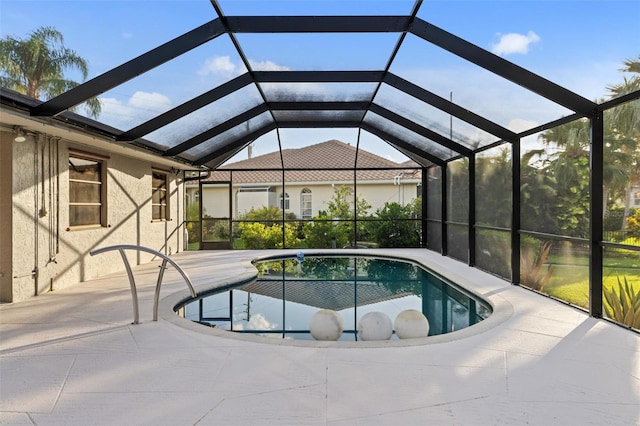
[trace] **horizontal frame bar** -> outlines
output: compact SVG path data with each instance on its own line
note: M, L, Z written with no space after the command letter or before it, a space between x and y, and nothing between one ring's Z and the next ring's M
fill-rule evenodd
M407 31L411 22L411 16L403 16L398 16L225 16L226 25L230 32L235 33L368 33L403 32Z
M355 71L349 70L347 71L253 71L254 80L258 83L347 83L351 82L356 83L379 82L383 79L384 71Z
M360 110L364 111L368 108L370 103L368 101L358 102L338 101L328 102L321 101L319 102L268 102L267 104L270 110L277 111L285 110L300 111L321 111L350 110Z

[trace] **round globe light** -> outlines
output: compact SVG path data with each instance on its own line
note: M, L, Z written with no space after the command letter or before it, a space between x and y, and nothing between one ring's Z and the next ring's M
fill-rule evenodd
M369 312L361 318L358 324L358 335L361 340L365 341L386 340L390 340L393 330L391 319L383 312Z
M398 338L403 339L419 338L428 336L429 330L429 324L427 318L419 310L409 309L399 313L394 322L394 327Z
M310 333L316 340L335 341L339 339L342 334L344 326L343 325L343 320L340 314L333 310L323 309L314 314L310 322Z

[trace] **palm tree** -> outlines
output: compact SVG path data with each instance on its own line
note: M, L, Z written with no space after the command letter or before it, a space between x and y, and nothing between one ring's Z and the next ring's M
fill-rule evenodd
M628 123L631 109L626 107L626 111L618 110L621 106L605 112L605 124L603 170L603 212L607 207L607 202L610 196L616 199L624 195L626 187L630 188L634 173L633 168L637 166L637 139L628 137L634 127ZM553 175L556 179L558 184L568 184L572 194L579 187L584 187L589 181L585 179L588 168L589 146L590 138L588 120L580 119L549 130L541 135L541 139L547 146L554 145L562 150L550 156L556 158L553 162Z
M582 237L587 237L589 213L589 145L590 141L589 128L589 123L587 119L579 119L550 129L540 135L540 139L548 148L546 154L548 165L543 171L550 178L555 190L553 203L556 207L556 214L559 230L566 235Z
M560 231L556 205L556 182L549 172L550 162L545 149L532 149L521 155L520 198L522 207L521 224L522 229L553 234Z
M609 111L609 119L612 137L626 142L620 152L626 156L630 162L627 169L629 176L624 186L624 197L625 201L624 216L622 223L622 230L624 230L630 213L631 188L634 182L640 181L640 100L635 100L618 106ZM623 62L624 67L620 71L635 74L628 78L623 76L623 83L606 87L612 99L633 92L640 90L640 54L637 59L628 59Z
M8 36L0 41L0 85L19 92L36 99L47 100L56 96L79 85L79 83L64 78L64 70L69 69L79 70L86 81L88 74L88 69L86 60L77 55L75 51L64 47L62 34L52 27L45 26L34 30L27 39L20 39ZM95 118L99 115L101 108L100 102L96 97L86 101L86 107L89 115Z

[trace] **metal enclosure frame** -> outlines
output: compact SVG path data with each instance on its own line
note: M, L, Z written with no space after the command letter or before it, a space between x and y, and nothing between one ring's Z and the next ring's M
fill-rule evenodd
M115 144L130 144L183 163L187 169L213 170L265 133L284 128L357 128L374 134L409 157L422 167L424 180L428 168L441 167L442 201L441 227L442 231L441 253L447 256L447 163L462 157L469 159L469 247L468 264L475 266L475 159L478 152L504 144L512 145L512 172L511 281L517 285L520 274L520 236L528 233L521 229L520 173L521 139L528 135L582 117L590 119L591 139L591 225L589 242L590 250L590 315L602 317L602 280L603 246L619 246L602 241L603 126L603 112L624 102L640 99L640 90L604 104L598 104L481 48L417 17L422 1L417 0L410 14L398 16L226 16L216 0L212 1L214 19L46 102L38 102L6 89L0 90L0 100L4 106L22 111L33 117L47 117L52 121L110 138ZM392 73L390 68L408 33L438 47L572 111L570 116L518 134ZM69 112L73 107L214 39L228 34L247 69L245 73L135 127L121 131ZM291 71L269 71L253 70L235 34L245 33L397 33L399 38L384 69L371 70ZM152 132L206 106L249 86L258 89L262 102L199 134L164 149L144 138ZM477 147L470 147L375 102L376 95L383 86L395 89L495 137L493 144ZM368 99L354 101L332 100L324 102L301 101L294 98L274 100L265 95L261 85L266 83L373 83L375 88ZM277 120L275 111L310 112L339 111L357 111L361 117L357 120ZM369 118L379 116L451 153L447 156L426 149L412 140L403 139ZM254 127L234 138L224 139L225 133L263 115L270 117L261 126ZM220 145L194 158L185 153L217 137L225 140ZM423 214L423 233L427 230L427 217ZM568 237L553 236L558 239L576 240ZM633 251L640 248L623 246Z

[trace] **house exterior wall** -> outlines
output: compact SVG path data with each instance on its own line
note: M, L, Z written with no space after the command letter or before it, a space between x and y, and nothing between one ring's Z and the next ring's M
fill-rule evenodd
M183 186L169 170L169 221L152 221L151 189L152 183L152 164L146 161L75 144L71 141L40 134L22 143L13 143L12 168L12 246L11 301L20 301L41 293L66 287L102 275L125 270L118 251L89 256L92 249L119 244L143 245L168 255L183 250ZM83 227L71 229L69 225L69 148L105 157L106 207L106 226ZM135 266L152 260L152 255L131 250L126 252L130 263ZM7 137L12 138L10 131L2 140L4 146Z
M225 218L229 217L229 187L226 183L225 185L206 185L203 190L202 206L203 208L203 216L217 218Z
M358 197L365 200L372 206L367 213L374 213L378 208L382 208L386 202L398 202L403 201L401 204L405 205L415 199L417 194L415 182L408 182L401 185L395 185L391 182L386 183L374 182L358 182L357 187ZM317 216L320 210L326 211L329 203L333 197L336 189L340 184L320 183L322 184L294 184L286 185L285 191L289 196L289 209L285 211L295 213L297 218L301 218L301 204L302 190L306 188L311 189L313 216ZM279 202L282 191L282 185L276 188L276 206L280 206ZM352 188L354 185L345 185Z
M275 192L269 191L265 188L261 188L261 190L256 190L246 191L247 187L243 187L244 191L239 188L233 188L234 200L235 205L233 210L235 218L239 218L245 215L253 209L257 210L265 207L278 206Z
M10 302L13 300L11 284L12 276L12 249L13 243L12 220L13 216L12 211L12 197L13 149L14 151L13 133L6 131L0 131L0 302Z
M257 191L240 191L240 188L246 189L250 187L242 186L241 187L233 187L231 197L232 206L231 211L235 219L239 218L247 213L252 209L258 209L269 206L279 206L279 202L277 197L276 192L263 190ZM226 184L208 184L203 185L201 203L202 201L203 215L206 217L219 218L225 218L229 217L229 186ZM197 187L190 187L186 190L190 195L190 200L195 200L194 192L198 191Z
M406 206L417 197L417 181L407 181L395 186L392 180L388 182L357 182L358 197L367 201L372 206L368 213L373 213L378 209L383 207L386 202L396 202ZM320 210L327 210L329 201L333 198L336 189L340 184L323 183L294 183L286 185L285 190L289 197L289 208L285 211L294 213L297 218L301 218L301 206L302 190L308 188L311 192L313 216L317 216ZM239 187L233 186L233 203L232 210L236 219L253 208L258 209L264 206L273 206L280 207L280 199L282 192L282 185L273 185L275 192L270 192L268 197L266 192L238 192ZM220 202L228 197L227 187L203 186L203 207L207 215L213 217L227 217L226 213L216 216L210 212L218 212L223 204L226 210L228 205ZM197 191L197 187L187 190L191 192Z
M381 209L385 203L395 202L404 206L413 201L417 196L417 182L407 182L397 185L390 183L358 183L358 193L359 197L367 201L372 206L368 213L374 213L377 209Z
M318 184L305 183L301 184L293 184L285 186L285 191L289 196L289 204L290 208L285 212L291 212L295 214L297 218L302 218L301 206L302 202L302 190L306 188L311 190L312 212L312 216L317 216L320 210L327 210L327 203L325 202L330 200L334 193L334 189L330 184L324 183ZM282 192L282 186L278 186L276 191L278 202L278 208L279 204L280 195Z

